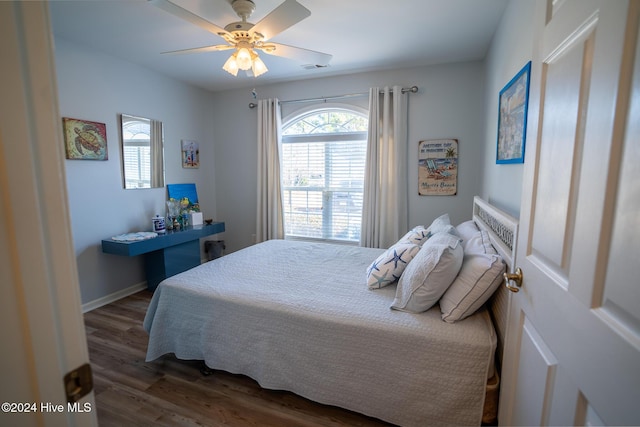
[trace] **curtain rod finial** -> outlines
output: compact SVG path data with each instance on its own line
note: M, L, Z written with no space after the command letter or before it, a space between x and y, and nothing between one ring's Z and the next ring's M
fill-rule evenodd
M257 105L256 103L255 103L249 103L249 108L252 109L258 106Z

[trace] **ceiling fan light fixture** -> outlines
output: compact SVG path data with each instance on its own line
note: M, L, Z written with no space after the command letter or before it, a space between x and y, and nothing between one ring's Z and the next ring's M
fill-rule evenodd
M156 6L205 30L222 38L227 44L206 46L162 53L176 54L181 53L198 53L234 49L233 53L224 64L222 68L236 77L239 70L247 71L251 70L256 77L267 72L267 68L256 52L256 49L266 54L270 54L282 57L302 59L312 64L318 64L317 68L327 66L332 56L321 52L268 42L276 35L311 15L310 11L295 0L286 0L255 24L247 21L256 8L254 0L227 0L242 21L232 22L224 27L219 27L206 19L178 5L178 0L149 0Z
M238 64L236 60L236 53L233 53L228 59L223 66L223 69L234 76L237 76L239 68Z
M252 66L252 55L248 48L243 47L237 50L236 57L236 61L239 69L244 70L249 70Z
M253 49L243 47L237 49L227 60L223 66L223 69L234 76L237 76L239 70L247 70L251 69L255 78L267 72L268 69L264 63ZM248 60L246 59L248 54Z
M253 73L254 77L257 77L267 72L269 70L268 69L262 60L256 55L256 56L253 61L252 68Z

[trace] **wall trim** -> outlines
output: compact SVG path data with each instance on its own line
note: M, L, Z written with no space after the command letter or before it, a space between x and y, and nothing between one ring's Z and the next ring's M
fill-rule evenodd
M127 288L118 291L89 302L82 305L82 313L85 313L131 295L147 288L147 283L148 282L144 281Z

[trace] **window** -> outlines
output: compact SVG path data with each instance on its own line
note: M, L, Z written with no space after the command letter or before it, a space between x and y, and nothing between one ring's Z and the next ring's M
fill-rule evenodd
M333 108L314 111L295 118L283 127L282 150L282 176L284 200L285 232L287 238L321 239L348 242L359 242L360 238L368 120L364 115L350 110Z

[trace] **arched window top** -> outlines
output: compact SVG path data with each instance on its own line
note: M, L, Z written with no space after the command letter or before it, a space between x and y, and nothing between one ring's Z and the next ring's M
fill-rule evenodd
M348 133L359 132L367 132L368 121L365 115L350 110L333 108L329 109L315 110L302 115L295 118L285 125L283 131L283 135L299 135L322 134Z
M149 121L135 120L130 120L122 123L123 139L126 141L150 141L150 125Z

